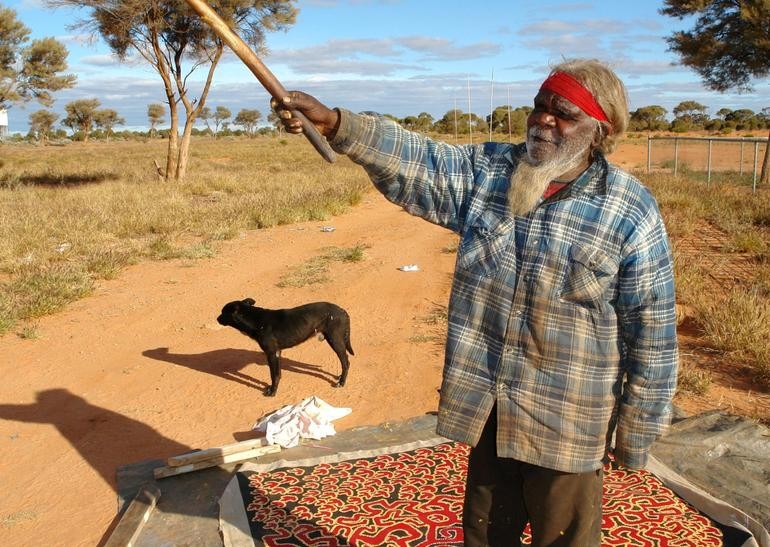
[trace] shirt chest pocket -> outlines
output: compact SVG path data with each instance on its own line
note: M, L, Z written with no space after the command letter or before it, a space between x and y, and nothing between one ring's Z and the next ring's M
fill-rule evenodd
M490 211L485 211L465 230L458 251L458 267L465 271L479 275L486 276L493 275L499 267L513 234L514 220L499 216Z
M611 299L614 292L613 282L617 277L619 264L614 258L598 248L576 244L573 244L570 249L564 285L560 295L562 299L585 307L594 310L601 310Z

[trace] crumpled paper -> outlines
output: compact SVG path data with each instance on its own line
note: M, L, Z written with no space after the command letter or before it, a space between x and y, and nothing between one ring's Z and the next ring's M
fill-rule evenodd
M331 422L352 413L352 409L334 407L315 396L311 396L296 405L287 405L259 419L251 429L265 433L266 439L269 444L278 444L285 449L298 445L301 438L320 439L336 433L334 427Z

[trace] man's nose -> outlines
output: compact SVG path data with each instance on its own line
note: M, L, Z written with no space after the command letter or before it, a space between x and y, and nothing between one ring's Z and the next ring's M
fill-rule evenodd
M540 111L531 113L532 118L532 122L537 125L545 127L555 127L555 116L547 111Z

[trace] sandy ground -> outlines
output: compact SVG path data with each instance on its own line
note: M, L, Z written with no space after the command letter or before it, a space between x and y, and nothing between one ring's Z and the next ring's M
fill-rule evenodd
M177 261L146 263L130 268L116 280L102 283L94 295L39 323L40 339L26 341L10 334L1 339L4 382L0 390L0 545L95 545L111 524L117 511L115 469L121 465L235 442L262 415L314 394L334 406L351 408L353 413L335 422L337 429L407 418L436 409L443 348L431 316L445 306L455 255L441 250L454 245L456 238L449 232L406 214L373 192L351 212L323 223L313 222L253 232L226 244L216 259L195 262ZM276 397L262 396L270 375L263 355L252 340L215 322L223 303L250 296L262 307L281 308L319 300L334 301L348 310L352 318L352 345L355 353L346 387L332 388L333 376L339 374L339 362L327 344L313 339L283 353L283 377ZM300 288L277 288L281 276L331 246L347 248L367 244L364 260L355 263L331 262L328 283ZM420 272L401 272L398 266L418 263ZM321 232L329 224L335 231Z
M0 339L3 379L0 394L0 544L7 546L38 545L96 545L109 531L117 512L115 471L118 466L241 441L260 416L314 394L334 406L352 408L352 413L334 423L338 430L402 419L436 410L443 354L442 327L431 320L446 304L454 261L455 235L406 214L372 191L350 212L321 223L312 222L245 233L239 239L225 243L215 259L143 263L127 269L118 279L101 283L94 295L70 305L66 311L38 321L39 339L25 340L11 334ZM320 300L333 301L346 308L352 317L352 344L355 351L346 387L334 389L331 384L340 367L327 343L312 340L283 353L283 378L276 398L261 394L270 376L263 355L251 340L215 322L223 303L246 297L253 297L260 307L282 308ZM350 247L366 244L365 259L355 263L331 262L327 283L297 288L279 288L276 284L286 272L321 254L324 247ZM631 169L644 164L645 146L639 145L613 158L621 165ZM400 272L399 265L419 264L419 272ZM322 226L334 226L333 232L321 232Z

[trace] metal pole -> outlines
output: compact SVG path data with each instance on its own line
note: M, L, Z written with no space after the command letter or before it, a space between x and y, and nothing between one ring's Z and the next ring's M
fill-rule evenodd
M752 186L753 188L753 192L756 192L757 174L758 151L759 143L758 141L755 141L754 152L754 157L753 178L753 182Z
M678 164L678 136L673 139L675 140L674 155L674 167L673 174L675 178L677 176Z
M711 184L710 183L711 177L711 171L712 149L712 141L713 140L709 139L708 144L708 149L707 172L707 185Z
M647 173L649 174L651 171L651 156L652 140L650 136L648 134L647 151Z

